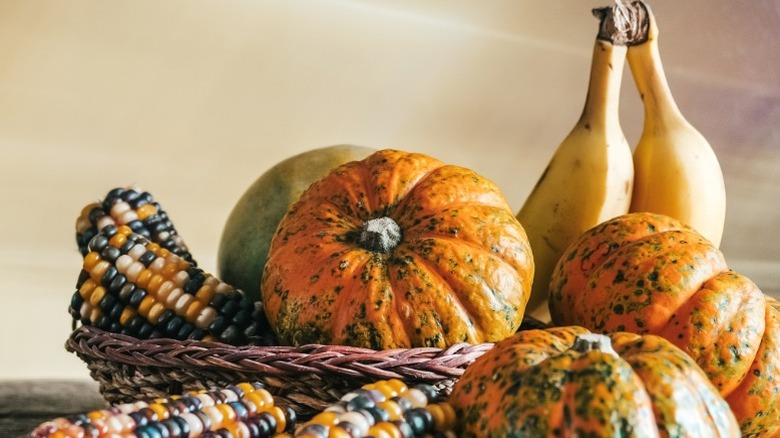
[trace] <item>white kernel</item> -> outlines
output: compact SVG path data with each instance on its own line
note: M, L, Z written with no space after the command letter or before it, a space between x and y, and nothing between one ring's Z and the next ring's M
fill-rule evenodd
M123 201L122 201L115 203L112 207L110 211L111 216L116 217L121 217L122 214L131 209L128 203Z
M189 274L185 271L179 271L174 275L173 280L175 284L179 287L183 287L185 283L189 280Z
M185 315L189 305L193 302L194 298L191 294L183 294L177 301L174 307L174 309L177 314L182 316Z
M152 272L156 273L160 273L165 265L165 259L162 257L156 257L150 265L149 268Z
M128 255L132 257L134 260L138 260L146 251L146 249L144 245L137 243L128 251Z
M138 219L138 217L137 213L133 210L129 210L123 213L119 220L120 224L127 224L134 221Z
M134 261L126 270L125 275L130 283L135 283L140 273L145 269L144 265L140 262Z
M196 327L200 329L204 329L208 327L213 321L216 318L217 314L216 310L210 306L206 306L201 312L196 319L194 323Z
M115 265L119 273L125 274L130 266L135 262L130 256L126 254L122 254L115 260Z
M101 230L107 226L112 225L116 225L116 224L114 220L111 216L107 215L102 217L97 221L97 230Z
M178 301L179 299L182 295L184 293L182 289L178 288L174 288L170 293L165 301L166 307L169 308L173 308Z

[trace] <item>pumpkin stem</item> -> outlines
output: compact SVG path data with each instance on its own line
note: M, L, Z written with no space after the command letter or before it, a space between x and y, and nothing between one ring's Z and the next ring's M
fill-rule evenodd
M571 348L571 350L581 353L586 353L592 351L598 351L616 356L618 356L617 352L612 347L610 338L605 335L593 333L588 333L586 334L577 335Z
M363 248L370 251L384 253L390 253L401 241L401 230L398 224L392 219L388 217L381 217L364 221L358 241L359 245Z

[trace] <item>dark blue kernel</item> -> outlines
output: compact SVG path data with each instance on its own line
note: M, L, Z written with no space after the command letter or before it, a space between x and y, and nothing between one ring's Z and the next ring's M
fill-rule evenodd
M179 330L184 322L183 318L177 315L173 315L170 319L164 326L164 331L171 335L175 335Z
M119 200L121 195L125 190L124 188L118 187L109 191L105 197L102 203L104 210L109 211L114 204Z
M126 254L136 245L136 241L131 240L128 235L128 239L119 247L120 254Z
M101 299L98 304L101 310L107 313L103 316L109 317L108 313L114 306L117 302L116 298L110 294L105 294Z
M390 400L396 402L394 403L398 404L402 411L403 412L410 410L412 407L411 402L407 399L403 397L395 396L396 397L391 397Z
M121 289L127 281L127 278L122 274L117 274L110 282L107 288L108 292L114 295L118 296Z
M127 303L129 302L132 295L136 291L136 287L133 283L126 282L118 292L118 297L122 302Z
M101 253L108 245L108 239L105 235L101 234L97 234L89 241L88 246L88 250L91 252L96 252Z
M175 316L175 312L173 310L169 309L165 309L160 316L157 322L158 327L165 327L168 322ZM165 331L167 332L167 328Z
M109 266L104 273L101 278L100 284L104 287L109 289L111 282L118 273L118 271L115 266Z
M147 291L136 287L130 297L128 301L129 304L137 308L140 303L147 295Z
M104 216L106 215L106 213L102 206L96 206L92 208L88 214L88 219L90 223L95 224Z
M116 247L111 245L107 245L100 253L102 258L110 262L110 263L114 263L121 254L120 249Z
M147 321L144 320L143 324L139 329L137 333L137 336L142 339L148 339L154 330L154 326Z
M157 255L152 251L148 250L138 258L138 261L148 268L151 263L157 258Z
M350 411L369 408L376 406L376 403L370 398L366 395L357 395L357 396L348 401L346 405L346 410Z

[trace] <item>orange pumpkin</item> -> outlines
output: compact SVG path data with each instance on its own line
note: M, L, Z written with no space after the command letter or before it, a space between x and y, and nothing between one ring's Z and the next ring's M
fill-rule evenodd
M281 342L296 345L309 343L342 344L381 349L426 346L443 347L461 342L477 343L502 339L514 333L521 324L532 281L533 261L526 234L494 183L466 168L445 164L426 155L383 149L360 161L346 163L310 186L282 219L271 244L261 286L266 313Z
M745 435L768 436L780 433L780 311L777 301L765 296L751 280L729 269L721 251L696 232L669 217L647 213L630 213L602 223L588 231L569 247L557 265L550 283L550 310L554 324L579 325L598 332L626 331L663 336L692 356L730 404Z
M454 387L449 400L458 415L458 436L487 438L572 436L587 437L671 436L732 437L739 435L739 427L728 405L690 357L663 338L651 335L642 336L626 332L603 335L596 335L581 327L569 326L523 331L499 343L469 366Z

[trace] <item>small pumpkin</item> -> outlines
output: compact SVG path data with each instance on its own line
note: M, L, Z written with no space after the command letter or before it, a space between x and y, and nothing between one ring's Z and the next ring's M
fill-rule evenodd
M227 283L246 292L251 299L258 302L261 298L260 282L264 265L267 260L270 243L278 224L290 206L310 184L326 175L335 168L347 162L364 158L376 150L367 147L352 145L334 145L314 149L292 156L274 165L258 177L245 191L233 207L222 230L217 255L217 275Z
M623 332L606 335L593 334L581 327L568 326L524 331L498 343L468 367L455 385L449 399L457 414L459 437L534 437L538 436L639 437L670 436L739 437L739 427L729 407L711 383L689 356L661 337Z
M645 213L630 213L602 223L588 231L569 247L557 265L550 283L549 303L552 319L558 325L580 325L597 332L628 331L662 336L692 356L733 408L745 436L769 436L780 433L780 312L776 300L765 296L751 280L729 269L721 250L692 229L667 216Z
M442 347L461 342L478 343L503 339L516 331L522 320L533 276L533 260L525 232L495 184L467 168L445 164L427 155L387 149L339 167L309 187L282 219L272 241L262 280L262 295L266 313L281 342L296 345L311 343L354 345L377 349L425 346Z

